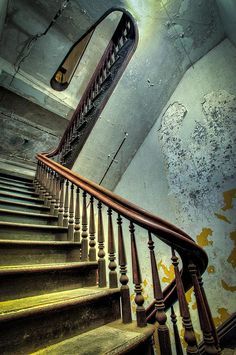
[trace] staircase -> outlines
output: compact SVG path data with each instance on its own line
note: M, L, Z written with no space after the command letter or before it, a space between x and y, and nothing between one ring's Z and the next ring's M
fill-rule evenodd
M5 355L36 354L65 355L78 354L152 354L151 339L153 331L153 326L139 327L133 322L125 324L121 321L120 296L120 288L98 287L98 261L81 261L81 242L68 241L68 226L58 226L58 216L50 213L50 209L35 191L35 187L32 180L27 177L0 173L0 179L0 280L1 285L0 298L0 354Z

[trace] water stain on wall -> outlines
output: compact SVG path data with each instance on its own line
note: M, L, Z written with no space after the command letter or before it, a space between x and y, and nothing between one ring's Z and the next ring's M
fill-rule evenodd
M233 199L236 198L236 189L231 189L233 190L226 191L223 193L224 201L224 207L221 209L224 211L228 210L233 208Z
M229 223L230 224L231 224L230 220L225 216L221 214L217 213L214 213L217 218L224 221L225 222Z
M196 238L197 240L197 244L202 247L208 246L213 244L213 242L212 240L208 240L209 237L212 236L213 232L213 230L209 228L203 228L200 234L199 235L198 234Z
M234 268L236 267L236 230L230 233L230 239L234 242L234 246L232 251L230 255L227 260L230 264L231 263Z
M235 292L236 290L236 286L231 286L227 284L224 280L221 280L222 286L225 290L232 292Z

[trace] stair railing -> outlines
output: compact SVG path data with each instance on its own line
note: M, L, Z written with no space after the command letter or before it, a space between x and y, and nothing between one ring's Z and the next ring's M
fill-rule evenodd
M124 222L129 224L129 231L131 247L131 264L135 296L137 327L145 327L148 322L157 322L157 329L160 351L162 355L172 354L170 337L170 333L167 325L167 310L171 307L171 319L173 323L174 337L177 355L183 352L179 335L174 308L174 304L178 299L184 332L184 339L187 344L187 354L200 354L185 294L188 289L193 286L195 294L201 329L205 346L205 354L220 354L219 343L201 278L201 274L205 271L208 261L205 251L200 247L184 232L175 226L135 205L95 183L73 172L69 169L50 159L44 154L39 154L36 175L34 182L37 191L50 208L51 213L58 216L58 225L68 226L68 240L75 242L81 242L81 250L80 261L95 261L97 253L98 269L98 287L118 288L118 274L120 274L121 310L123 322L127 323L131 322L131 310L129 284L127 273L127 262L125 246L127 242L128 236L124 234ZM150 254L150 266L152 277L154 302L145 310L138 246L136 240L136 228L140 226L147 235L147 243ZM154 243L159 239L170 247L172 263L174 267L175 278L163 291L158 271ZM118 257L116 253L114 222L115 217L117 222L118 250ZM107 212L107 240L104 231L104 212L105 208ZM107 243L108 262L108 281L106 267L105 242ZM179 259L181 259L182 269L179 269ZM97 225L95 221L95 215L97 215ZM117 262L119 266L119 273L117 269ZM87 204L90 202L88 211ZM95 204L96 200L97 210Z

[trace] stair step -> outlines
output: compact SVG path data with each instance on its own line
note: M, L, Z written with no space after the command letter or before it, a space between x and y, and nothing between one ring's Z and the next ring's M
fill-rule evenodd
M32 241L63 241L61 240L67 241L67 236L68 230L66 227L46 225L35 224L15 223L4 221L0 221L0 239L8 240L9 239L13 240ZM53 216L49 216L49 218L51 217Z
M2 174L1 172L0 176L0 180L6 181L21 185L26 186L31 186L29 187L33 186L33 180L31 179L25 179L21 177L11 176L6 174Z
M5 354L26 354L66 338L74 336L116 320L120 318L120 294L119 289L100 289L96 287L92 288L84 288L56 293L49 294L2 302L0 304L0 353Z
M44 204L44 200L36 197L24 196L19 195L16 193L5 193L0 191L0 199L3 199L11 202L23 202L26 204L37 204L42 205Z
M4 266L0 267L0 282L1 286L0 301L3 301L12 299L38 295L51 292L56 292L74 289L87 286L96 286L96 277L98 265L96 261L92 262L87 262L74 262L33 265Z
M67 355L71 354L88 355L103 355L108 354L112 355L125 354L133 355L144 354L142 355L152 354L149 341L154 331L153 326L149 325L143 328L138 328L135 322L126 325L121 322L121 319L87 332L68 339L35 352L31 355Z
M48 241L38 241L16 240L4 240L0 239L0 253L1 257L0 261L0 265L12 265L35 264L54 263L79 261L80 257L81 243L75 243L63 241L62 242Z
M48 212L50 211L50 207L43 205L35 204L31 204L23 202L18 202L14 201L6 200L0 198L0 208L5 208L7 207L8 209L20 211L28 211L33 212L31 211L37 212L41 214L42 213Z
M11 181L3 180L1 179L1 175L0 178L0 185L6 187L12 188L16 188L20 191L25 191L34 192L35 190L34 186L32 185L27 185L25 186L21 184L17 184Z
M19 222L19 223L23 222L28 224L57 225L58 219L57 217L52 215L46 214L39 214L30 212L18 211L3 209L0 208L0 213L1 221L8 222L16 223Z
M11 186L7 186L3 184L2 185L0 181L0 191L4 193L13 194L15 194L26 197L39 197L39 194L35 193L36 192L24 190L20 188Z

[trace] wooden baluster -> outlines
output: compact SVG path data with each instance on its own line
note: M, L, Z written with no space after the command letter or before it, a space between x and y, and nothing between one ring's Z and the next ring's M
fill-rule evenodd
M108 248L109 260L109 264L108 266L110 271L109 272L109 287L112 288L117 288L118 286L117 273L116 269L117 267L115 253L115 246L114 235L112 219L112 209L110 208L109 207L107 212L108 214Z
M46 166L42 165L41 170L41 179L39 191L39 196L42 200L44 196L44 194L46 191L44 185L45 171L45 167Z
M125 324L132 322L131 310L130 297L130 293L128 284L129 280L127 274L127 264L126 255L123 236L122 221L122 219L119 214L117 219L118 229L118 257L120 269L120 275L121 290L120 288L121 296L121 303L122 319Z
M75 218L75 223L74 234L74 238L75 242L80 242L80 190L77 186L76 193L76 201Z
M63 224L64 227L68 227L69 208L69 181L67 180L66 182L65 197L64 209Z
M94 210L94 199L91 195L90 200L90 215L89 232L90 237L89 244L89 261L96 261L96 251L95 244L96 246L95 239L95 227Z
M209 305L205 292L203 285L203 283L201 275L198 272L198 280L202 295L208 316L209 321L211 326L211 330L215 343L217 350L219 355L221 354L221 350L218 336L213 319Z
M51 204L52 196L53 180L52 174L53 174L52 170L50 168L49 173L49 178L48 193L47 199L45 204L48 206L52 205Z
M103 227L102 208L102 204L99 200L98 205L98 252L98 276L99 282L98 280L99 287L106 287L106 263L105 259L104 242L104 231Z
M197 307L199 315L199 319L201 328L203 335L205 350L206 355L217 355L218 353L213 336L211 330L211 326L206 309L204 300L199 283L197 271L196 267L194 263L190 263L188 268L192 278Z
M60 183L60 198L58 214L58 224L59 226L63 226L63 221L64 205L64 180L65 179L61 178Z
M45 187L46 193L45 191L44 198L44 204L47 204L49 193L49 188L50 178L49 180L50 172L50 168L46 167L46 174Z
M68 240L70 241L74 241L74 185L75 184L71 183L70 204L69 211L68 229Z
M149 231L149 237L148 246L150 250L150 254L152 274L153 285L155 302L156 313L155 317L158 324L157 332L159 341L161 355L172 355L170 339L169 330L166 324L167 318L165 311L165 307L162 290L158 271L156 261L154 250L154 243L152 239L151 233Z
M35 189L36 189L38 181L39 171L39 161L37 161L37 165L35 175L33 182Z
M133 276L134 290L136 295L135 298L135 302L137 306L136 309L137 324L139 327L143 327L147 325L146 318L145 309L143 305L144 301L144 298L142 292L142 284L141 286L142 281L140 268L137 250L135 238L135 230L134 226L132 222L130 222L129 231L130 229L131 241L131 245L132 267L132 272Z
M54 215L57 216L58 216L60 203L60 179L58 175L56 177L56 195L55 199L56 201L54 211Z
M184 339L187 344L187 355L199 355L199 352L191 320L188 305L186 300L185 293L181 277L178 266L179 262L178 263L178 258L176 257L174 249L172 247L172 260L174 268L175 274L176 284L176 288L179 302L180 314L181 314L184 331Z
M52 196L50 208L50 213L53 214L54 214L55 207L56 203L56 174L57 173L53 172L52 177L53 182L52 185Z
M81 251L82 249L81 256L81 260L83 261L87 261L88 259L88 238L87 213L87 209L86 198L87 194L85 190L83 193L83 199L82 218L82 231L81 238L82 236L81 247Z
M179 355L183 355L183 352L180 338L179 333L178 327L177 324L177 319L176 315L174 311L174 307L172 305L171 308L171 319L173 324L173 328L174 334L175 344L176 354Z

